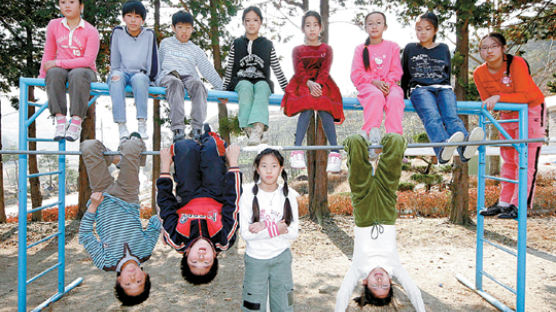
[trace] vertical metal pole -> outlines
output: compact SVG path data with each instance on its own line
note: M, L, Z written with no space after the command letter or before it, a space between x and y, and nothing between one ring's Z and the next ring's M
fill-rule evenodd
M58 182L58 187L59 191L58 198L59 202L58 209L58 227L60 233L58 237L58 262L61 264L58 268L58 293L62 295L65 291L65 196L66 192L65 187L66 167L65 163L66 157L65 155L59 155L59 162L58 167L60 172ZM64 139L59 142L59 151L66 151L66 143Z
M19 179L18 192L19 209L18 216L18 302L18 311L22 312L26 310L26 289L27 267L27 159L28 155L19 155L19 168L18 181ZM27 140L28 130L26 123L28 111L28 85L20 80L19 124L19 150L28 150L28 144Z
M475 288L478 290L482 290L483 264L483 252L484 248L483 244L484 234L484 217L478 212L485 207L485 187L486 147L484 146L479 146L479 155L478 178L477 211L477 220L476 235L477 239L476 244L476 261L475 284ZM479 114L479 126L484 128L485 118L483 114Z
M528 169L528 144L524 143L519 143L519 182L518 186L519 190L518 199L518 230L517 253L517 288L516 311L521 312L525 311L525 293L526 271L526 241L527 219L527 213ZM519 112L519 139L528 139L528 105L522 105L522 106Z

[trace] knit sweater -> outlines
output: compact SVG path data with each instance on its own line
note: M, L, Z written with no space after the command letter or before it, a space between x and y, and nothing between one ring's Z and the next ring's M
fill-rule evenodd
M125 256L124 247L127 245L130 250L130 253L142 262L148 260L158 240L161 228L161 224L157 215L150 218L147 228L143 230L139 213L139 204L128 203L107 193L103 193L104 199L98 207L95 214L88 212L85 213L81 221L79 231L79 243L83 245L92 258L94 264L99 268L108 271L116 270L117 263ZM96 221L96 232L99 238L98 240L93 231L93 225Z
M482 101L494 95L500 95L499 102L514 103L526 103L531 107L539 105L544 102L544 95L537 85L536 85L528 71L527 65L524 59L518 56L514 56L513 60L510 66L510 70L509 75L506 75L506 60L500 70L494 74L490 73L485 63L476 68L473 76Z
M100 43L98 30L87 22L81 19L79 25L71 31L68 25L66 18L58 18L50 21L47 27L46 34L46 40L40 69L39 78L43 78L47 75L44 66L47 61L56 60L55 66L66 69L71 69L83 67L88 67L96 71L95 61L98 54Z
M270 75L270 69L271 67L279 83L282 90L285 90L288 82L281 69L279 61L274 48L272 42L264 37L259 37L254 40L250 40L243 36L235 39L228 54L226 71L224 77L223 90L233 91L238 82L242 80L246 80L255 83L259 81L266 81L269 85L271 92L274 92L273 85Z
M159 68L158 59L158 52L155 32L150 29L142 28L139 34L135 37L129 34L126 27L118 26L114 28L111 37L110 60L110 71L118 71L126 73L145 73L153 82L157 77Z
M246 242L246 254L255 259L270 259L277 256L290 247L292 241L296 239L298 234L298 205L296 197L300 195L293 189L289 187L288 198L291 206L293 219L288 227L288 233L279 235L275 226L279 223L283 216L284 205L286 198L283 193L283 185L280 185L274 192L266 192L259 188L257 198L260 209L260 215L259 220L266 223L267 228L257 233L251 233L249 230L253 215L252 206L254 194L252 193L253 184L248 184L240 199L240 233L242 237Z
M354 244L352 262L351 266L345 277L337 294L335 312L345 312L348 306L355 288L360 281L366 278L373 269L379 267L384 269L391 277L395 277L404 289L416 311L421 312L425 311L424 305L420 291L407 272L401 265L396 246L396 229L395 225L382 225L383 233L378 235L376 239L372 238L373 227L354 227Z
M400 60L399 46L395 43L384 39L380 44L371 44L367 46L369 57L370 68L366 71L363 60L363 52L366 47L362 44L356 47L353 58L351 73L351 80L358 89L363 84L370 84L374 80L384 81L391 84L397 84L401 79L403 72Z
M173 71L177 71L180 76L191 76L195 79L199 80L200 78L197 69L200 71L201 75L209 81L215 89L222 89L222 81L214 67L209 61L204 51L192 42L188 41L185 43L180 42L175 36L171 36L162 40L160 44L160 55L161 71L158 82L160 84L160 79Z

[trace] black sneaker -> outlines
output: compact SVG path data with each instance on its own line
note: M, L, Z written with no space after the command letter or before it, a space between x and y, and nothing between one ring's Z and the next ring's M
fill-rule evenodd
M480 211L479 213L483 216L494 216L504 211L507 207L501 207L497 201L496 203L487 208Z
M173 129L174 138L173 136L173 141L174 143L180 140L186 139L185 138L184 130L182 129L175 129L174 131Z
M508 207L504 208L504 210L498 216L498 218L503 219L517 219L518 215L518 210L516 206L515 205L511 205Z
M197 128L193 128L190 133L190 137L197 142L200 142L202 133L202 130Z

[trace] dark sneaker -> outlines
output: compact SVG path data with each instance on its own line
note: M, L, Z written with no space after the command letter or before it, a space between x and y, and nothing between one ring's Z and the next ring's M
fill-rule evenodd
M193 128L189 134L189 137L198 142L200 142L201 137L202 133L202 130L198 128Z
M174 138L173 136L173 141L174 143L180 140L186 139L185 138L184 130L182 129L175 129L174 131L173 129Z
M501 207L497 201L496 203L487 208L480 211L479 213L483 216L494 216L504 211L507 207Z
M504 210L498 216L498 218L503 219L517 219L518 215L518 210L516 206L515 205L511 205L508 207L504 208Z

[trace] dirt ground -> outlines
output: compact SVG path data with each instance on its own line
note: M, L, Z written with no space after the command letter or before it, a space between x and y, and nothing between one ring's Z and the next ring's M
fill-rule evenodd
M204 286L191 286L182 279L179 270L180 255L160 242L144 269L150 273L152 285L150 298L140 306L122 309L113 295L114 273L103 272L95 268L83 247L78 244L78 221L68 221L66 278L68 283L79 277L84 277L83 283L57 302L49 306L46 311L240 311L244 242L240 239L232 249L221 256L219 274L212 284ZM459 273L474 282L475 252L475 227L452 226L443 219L418 219L398 219L398 245L401 261L421 290L427 311L497 311L494 307L458 282L454 275ZM322 227L305 219L301 223L300 235L292 247L296 311L333 311L336 293L349 266L353 248L352 217L336 216L324 222ZM556 217L528 219L527 281L526 311L556 311ZM17 304L17 227L14 223L0 226L0 311L15 311ZM484 266L486 271L515 287L516 263L514 258L491 247L485 247ZM516 244L517 222L492 219L486 221L485 231L490 240L511 248ZM55 263L57 246L55 242L30 249L28 256L28 278ZM51 272L28 287L28 308L34 307L53 294L57 282L57 273ZM483 288L511 308L516 308L513 294L485 278ZM56 223L38 223L29 225L29 242L45 237L57 229ZM364 311L414 311L406 297L398 290L395 300L396 309L365 308Z

